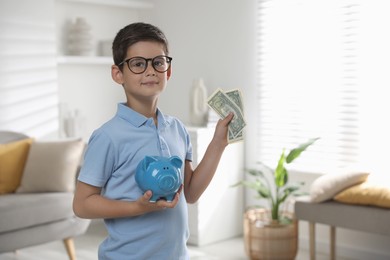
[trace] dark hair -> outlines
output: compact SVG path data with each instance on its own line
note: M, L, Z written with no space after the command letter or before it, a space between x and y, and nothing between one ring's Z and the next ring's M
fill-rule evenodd
M152 41L157 42L163 44L165 55L168 55L168 42L163 32L157 27L153 25L145 23L137 22L138 23L133 23L126 26L119 31L114 39L112 47L114 63L117 65L123 61L126 57L128 48L132 45L138 42L143 41Z

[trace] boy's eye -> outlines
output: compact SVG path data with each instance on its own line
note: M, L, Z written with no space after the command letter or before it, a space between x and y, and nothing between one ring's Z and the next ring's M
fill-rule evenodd
M135 59L137 60L132 60L130 64L131 68L132 67L142 68L145 67L146 63L145 60L139 59Z
M154 63L155 68L156 67L160 67L164 65L163 61L161 60L155 60Z

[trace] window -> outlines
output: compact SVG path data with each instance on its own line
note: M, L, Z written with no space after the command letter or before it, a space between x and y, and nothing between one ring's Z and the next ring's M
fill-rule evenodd
M0 17L0 129L21 132L34 137L40 137L58 131L58 96L56 60L55 25L53 13L46 11L54 8L53 1L46 0L32 1L24 0L18 2L18 8L15 8L15 2L10 0L1 1ZM45 5L47 9L39 8Z
M344 0L275 0L259 1L257 7L257 27L258 97L258 117L257 148L262 162L274 166L283 148L290 149L310 138L318 137L322 138L291 166L295 169L312 172L323 172L357 163L376 162L381 163L385 158L383 154L388 146L388 129L383 121L385 111L390 111L390 102L386 100L384 90L389 87L390 80L384 71L389 69L389 41L387 36L390 19L384 10L389 10L390 3L383 0L373 1Z

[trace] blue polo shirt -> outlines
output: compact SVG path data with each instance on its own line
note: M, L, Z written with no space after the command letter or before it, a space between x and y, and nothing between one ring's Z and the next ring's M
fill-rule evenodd
M146 155L169 157L175 155L180 157L183 161L192 159L192 148L189 135L184 126L178 119L164 114L157 109L158 127L154 123L153 118L148 118L136 112L124 104L120 103L115 116L110 120L94 131L89 141L83 164L78 180L87 184L102 188L102 195L108 198L117 200L136 201L143 193L135 182L135 171L138 164ZM122 260L135 259L139 260L148 259L168 260L175 259L189 259L186 244L189 235L188 226L187 204L183 192L176 208L145 214L140 216L104 220L108 231L108 236L99 247L99 259ZM184 179L184 163L181 172Z

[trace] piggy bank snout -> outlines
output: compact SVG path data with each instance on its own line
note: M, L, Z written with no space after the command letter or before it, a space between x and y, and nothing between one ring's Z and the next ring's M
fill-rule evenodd
M161 190L166 191L173 191L175 190L177 185L178 179L171 175L162 175L164 176L159 176L158 181L158 185Z

